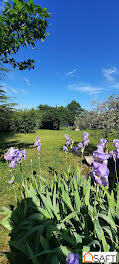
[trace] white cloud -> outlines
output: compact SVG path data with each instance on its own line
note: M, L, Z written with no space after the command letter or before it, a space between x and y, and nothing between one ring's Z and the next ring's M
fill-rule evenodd
M19 92L15 89L14 88L10 88L11 91L13 91L11 92L15 94Z
M24 77L24 80L27 85L27 86L31 86L30 80L28 78Z
M0 85L1 85L1 89L3 89L8 95L17 94L18 92L19 91L14 88L9 86L4 82L1 82Z
M112 75L118 71L116 67L113 67L109 68L105 68L104 71L104 75L107 80L112 82L112 81L116 80L115 79Z
M117 82L116 84L115 82L112 86L111 84L111 88L114 88L119 89L119 83Z
M74 76L74 73L77 72L77 69L73 69L73 70L67 73L66 75L69 76Z
M91 94L97 94L103 91L103 88L89 85L84 86L76 84L70 84L72 85L68 85L68 89L74 91L80 92L84 92L85 94L85 92Z
M21 91L24 95L25 94L28 92L24 89L21 89Z

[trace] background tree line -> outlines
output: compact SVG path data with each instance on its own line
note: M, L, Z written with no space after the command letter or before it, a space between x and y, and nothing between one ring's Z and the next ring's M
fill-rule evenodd
M54 107L47 105L41 105L41 104L36 108L38 109L31 108L29 111L28 109L20 110L22 109L16 110L10 107L3 105L0 106L0 131L11 131L25 133L30 133L34 131L36 129L54 129L59 130L61 125L68 126L74 126L74 122L77 115L78 116L83 111L84 111L78 102L74 101L70 102L66 107L62 106L58 106Z

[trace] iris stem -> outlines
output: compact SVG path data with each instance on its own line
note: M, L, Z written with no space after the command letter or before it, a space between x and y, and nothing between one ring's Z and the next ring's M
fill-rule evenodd
M67 152L65 152L66 154L66 163L68 175L69 178L69 168L67 158Z
M118 178L117 169L117 165L116 167L117 163L116 159L115 158L115 171L117 183L118 183Z
M22 182L24 182L24 178L23 173L21 162L20 163L20 169L22 177Z
M13 182L13 190L16 203L17 201L17 196L15 186Z

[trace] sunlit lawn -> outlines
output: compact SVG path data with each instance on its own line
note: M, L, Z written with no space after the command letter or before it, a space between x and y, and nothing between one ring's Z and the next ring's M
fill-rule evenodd
M44 130L38 130L34 133L30 134L10 134L8 133L0 134L0 145L1 147L0 152L1 154L8 150L12 146L18 148L27 150L27 160L22 162L22 165L24 176L28 178L32 176L32 170L36 172L37 178L40 172L45 179L46 177L49 181L52 176L49 172L49 167L53 168L57 172L57 176L66 172L67 172L66 157L65 153L62 151L62 147L65 141L63 136L68 133L74 141L78 143L82 140L82 135L83 131L76 131L69 129L62 129L58 131ZM1 209L3 205L14 204L14 198L12 186L10 187L8 183L11 177L14 172L15 178L15 186L18 193L21 185L21 174L19 166L13 170L13 172L8 169L8 165L1 157L0 162L0 201ZM102 138L101 132L88 131L90 135L89 137L90 141L87 154L90 154L95 147L99 140L98 137ZM75 171L75 164L78 163L80 167L80 158L68 152L67 159L68 167L70 164L71 171ZM42 146L41 149L40 167L39 169L39 164L37 156L37 152L34 146L34 142L36 137L40 137ZM6 230L0 227L0 252L6 245L6 238L7 234ZM110 136L111 141L115 136L116 137L113 133ZM109 144L110 150L112 143Z

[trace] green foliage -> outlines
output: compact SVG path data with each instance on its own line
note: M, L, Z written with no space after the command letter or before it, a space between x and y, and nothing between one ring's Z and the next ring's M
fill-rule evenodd
M17 132L24 133L32 133L34 131L36 123L35 120L35 115L33 111L23 110L21 111L17 111L13 113L11 120L10 130Z
M111 96L103 102L102 103L98 103L95 109L91 111L86 111L82 112L82 114L77 116L75 120L75 127L79 127L81 129L88 129L86 128L93 129L99 129L103 131L103 136L106 138L108 138L108 134L114 129L118 130L119 128L119 118L118 114L119 108L119 96L115 97L113 96Z
M43 41L45 39L48 34L46 31L48 27L47 19L50 17L48 12L46 8L42 8L38 5L34 4L33 0L26 1L22 0L12 0L13 3L11 4L6 1L5 4L5 8L3 12L0 16L0 51L1 61L4 63L10 63L14 68L18 66L19 70L34 68L34 60L30 59L29 60L20 62L16 61L12 55L17 53L22 45L22 47L32 46L33 49L34 47L36 42L39 40Z
M11 108L11 105L9 109L8 108L8 103L6 107L5 106L5 105L0 107L0 131L11 131L19 133L30 133L34 132L35 129L39 129L40 126L41 128L41 117L40 113L36 110L35 109L25 110L16 110Z
M77 115L81 114L83 110L80 104L74 100L72 102L67 105L66 110L67 110L68 122L70 126L74 126L74 122Z
M39 104L38 109L42 116L42 128L49 129L55 129L59 130L61 124L62 125L74 125L75 116L83 111L83 110L80 105L80 104L75 101L73 101L65 107L63 106L59 106L53 107L46 105L40 105Z
M38 108L39 113L41 113L41 121L42 125L41 128L48 129L52 129L59 130L60 126L62 123L66 123L67 121L66 111L65 107L61 106L59 107L55 106L57 107L53 107L46 105L39 105Z
M86 180L82 179L78 166L77 168L77 174L72 176L67 174L65 178L60 177L54 180L49 184L41 185L41 179L35 178L29 184L26 180L24 190L21 194L22 200L18 201L14 209L8 209L4 207L2 214L4 214L1 224L11 230L11 237L10 244L12 252L12 259L10 263L42 263L46 264L55 263L66 263L66 258L70 250L75 253L78 252L82 257L82 251L86 248L92 251L116 251L119 249L118 244L119 234L118 230L119 212L118 200L119 194L119 183L114 191L114 192L109 193L107 189L103 187L97 190L97 186L91 186L90 179Z
M43 112L41 122L42 120L42 127L45 129L55 129L59 130L61 119L60 113L59 113L57 108L53 107L49 107L49 109Z

